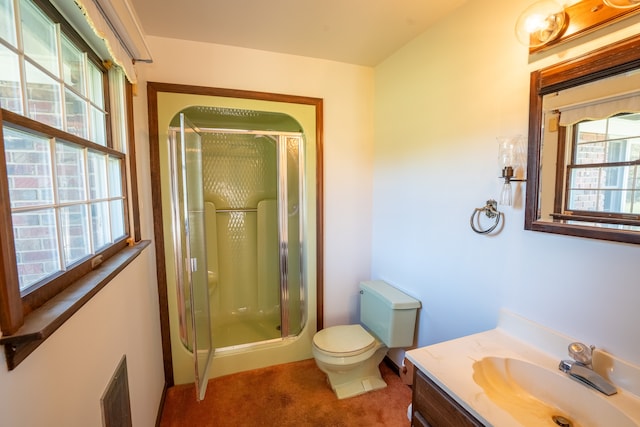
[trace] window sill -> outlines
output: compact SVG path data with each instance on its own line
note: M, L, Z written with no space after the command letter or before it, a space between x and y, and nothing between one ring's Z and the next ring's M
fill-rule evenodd
M551 213L550 216L555 220L581 221L594 223L609 224L612 226L622 225L635 226L640 226L640 221L637 215L626 215L626 219L623 214L618 217L604 216L594 216L579 214Z
M106 260L97 268L61 292L39 308L30 313L25 319L24 325L14 334L0 337L0 344L4 345L7 365L9 370L13 369L50 336L87 302L95 295L140 254L151 242L144 240L132 247L128 247Z

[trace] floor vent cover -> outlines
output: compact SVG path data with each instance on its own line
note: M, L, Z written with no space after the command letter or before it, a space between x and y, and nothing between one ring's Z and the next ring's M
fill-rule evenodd
M110 382L101 399L101 403L103 416L103 427L132 427L132 421L128 380L126 358L126 354L120 362Z

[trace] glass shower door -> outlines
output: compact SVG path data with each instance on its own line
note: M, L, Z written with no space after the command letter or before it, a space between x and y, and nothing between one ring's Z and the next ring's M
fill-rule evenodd
M202 185L202 154L201 137L196 127L192 125L184 114L180 114L180 126L179 133L174 133L172 152L174 209L174 233L176 245L176 266L178 281L178 300L181 307L181 334L187 348L192 351L194 359L195 381L198 400L203 400L206 391L207 381L207 372L214 353L211 330L206 254L204 201Z
M238 347L271 340L292 338L300 334L306 321L303 255L304 227L303 221L304 187L303 136L299 133L201 128L203 143L203 173L205 208L213 212L207 221L207 229L213 225L217 231L216 238L207 242L207 248L214 248L209 254L212 259L214 250L217 254L216 284L211 291L211 308L213 333L218 354L228 351L236 351Z
M304 239L301 208L304 204L303 196L304 184L303 180L304 174L302 157L303 147L303 138L298 135L283 135L278 136L278 168L279 182L278 187L279 211L280 273L281 299L282 337L293 337L300 333L306 321L306 312L303 307L306 299L303 283L302 244Z

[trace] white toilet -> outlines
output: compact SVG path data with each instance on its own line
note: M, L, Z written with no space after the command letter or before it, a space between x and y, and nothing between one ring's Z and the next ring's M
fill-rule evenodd
M385 387L387 387L381 376L379 366L389 348L401 348L413 346L417 309L421 306L420 302L383 281L367 281L360 283L360 324L328 327L314 334L312 351L317 365L327 376L330 384L339 399L347 398Z

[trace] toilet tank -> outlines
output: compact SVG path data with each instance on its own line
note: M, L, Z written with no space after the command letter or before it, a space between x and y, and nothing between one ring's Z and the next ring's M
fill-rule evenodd
M409 347L413 345L417 310L422 305L419 301L383 281L366 281L360 283L361 304L360 311L360 322L389 348Z

